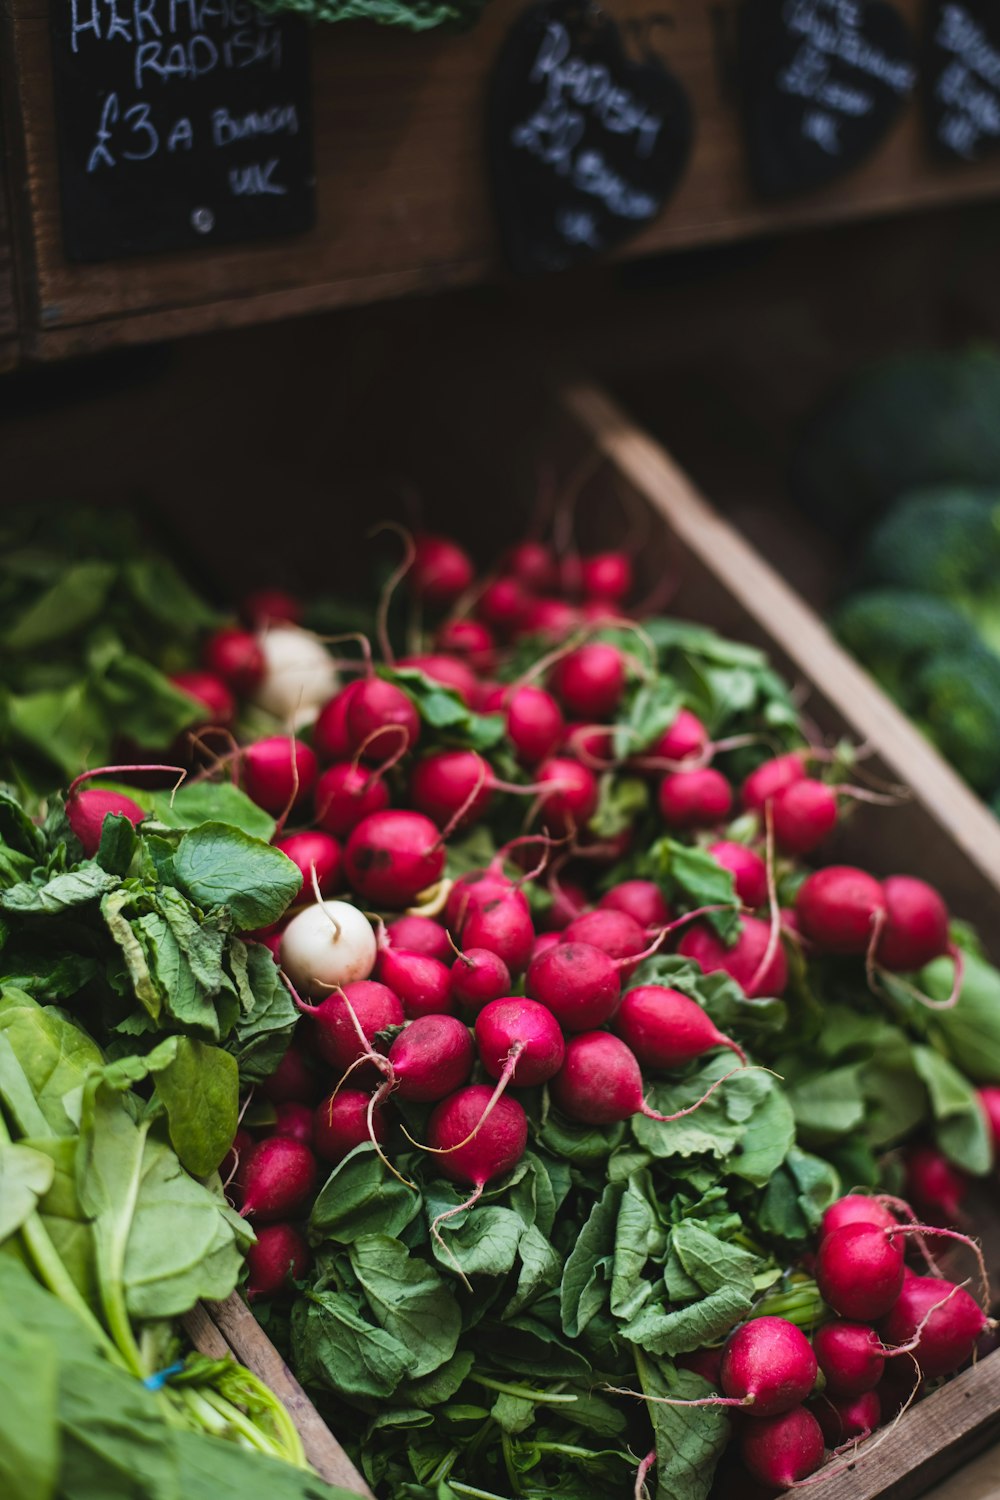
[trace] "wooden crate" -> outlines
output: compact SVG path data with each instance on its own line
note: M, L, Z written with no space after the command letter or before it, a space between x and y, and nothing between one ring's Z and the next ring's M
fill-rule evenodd
M524 0L490 0L479 25L468 34L410 36L361 24L317 28L314 37L319 226L308 235L240 247L134 258L92 266L72 265L62 252L46 0L4 0L9 10L0 45L0 69L9 83L7 109L19 165L17 233L23 269L25 341L32 356L50 358L115 344L132 343L496 278L500 273L497 238L484 170L484 102L491 61ZM731 72L736 0L674 6L672 30L660 32L669 62L690 91L698 126L693 157L682 184L660 218L621 252L625 257L998 194L1000 162L969 166L936 163L927 152L915 99L868 163L827 189L784 203L762 204L750 193ZM612 8L619 19L649 13L642 0L621 0ZM922 20L922 0L897 0L915 27Z
M18 352L17 335L17 314L14 281L13 250L11 240L11 227L7 201L8 178L4 156L2 124L2 109L0 109L0 375L12 368L17 361ZM2 85L0 85L0 99L2 99Z

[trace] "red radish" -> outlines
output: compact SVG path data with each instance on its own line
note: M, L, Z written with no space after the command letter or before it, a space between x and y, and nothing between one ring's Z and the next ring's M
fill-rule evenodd
M400 999L383 983L365 980L343 984L341 993L331 994L317 1007L302 1007L313 1018L316 1047L323 1058L340 1074L344 1074L359 1057L367 1055L351 1012L367 1042L368 1049L372 1049L376 1035L387 1028L404 1025L405 1015Z
M558 585L558 565L552 550L543 543L528 540L517 544L511 548L505 559L505 569L529 591L543 593Z
M446 608L455 603L471 584L475 575L474 567L467 553L449 538L428 534L415 537L415 555L408 577L412 590L433 608Z
M254 1217L260 1224L291 1217L304 1209L316 1186L317 1168L312 1152L299 1141L284 1136L272 1136L256 1145L251 1151L241 1169L244 1194L241 1215Z
M512 985L510 970L501 958L489 949L479 948L466 948L456 959L450 971L450 991L452 999L465 1009L477 1012L485 1005L510 992Z
M384 931L392 948L413 953L420 953L443 962L451 961L452 953L447 932L441 924L433 919L417 915L404 915L391 922Z
M324 832L308 831L286 836L276 841L276 846L295 864L302 874L304 891L312 889L312 879L314 871L320 893L325 896L338 889L343 883L343 864L340 846L336 839Z
M496 663L496 646L492 632L482 621L466 618L446 622L439 627L436 637L436 644L440 652L460 657L477 673L493 673Z
M297 1045L292 1045L288 1049L275 1071L258 1086L261 1094L272 1103L279 1104L290 1101L305 1104L313 1104L320 1094L320 1084L318 1077Z
M745 917L740 920L740 934L734 946L728 948L713 930L703 923L693 923L678 942L677 952L697 963L704 973L725 972L739 984L750 999L766 996L781 996L788 982L788 968L785 953L780 941L763 971L759 968L766 955L770 939L769 923L757 918Z
M540 793L538 801L538 817L546 828L557 837L583 829L597 809L599 790L597 780L592 771L578 762L564 757L552 757L538 769L537 778L539 785L547 789Z
M605 908L577 915L562 932L562 942L588 944L599 949L615 960L627 960L645 952L648 946L648 939L645 931L634 919L623 912ZM637 965L624 963L620 971L622 979L629 978Z
M314 1118L314 1143L317 1154L329 1164L335 1165L359 1145L371 1140L368 1123L370 1095L359 1090L344 1088L327 1098L317 1107ZM385 1140L386 1126L382 1113L372 1110L372 1128L376 1142L380 1144Z
M254 628L259 629L270 625L287 623L296 624L300 623L303 613L302 605L295 597L283 590L271 588L257 591L245 597L241 610L244 617Z
M625 667L621 652L616 647L600 642L593 642L579 647L563 656L554 666L550 675L551 686L566 712L573 717L586 721L605 720L613 717L622 699L626 682Z
M724 1347L720 1373L721 1385L726 1397L743 1405L749 1415L755 1418L769 1418L790 1410L804 1400L813 1391L818 1372L817 1359L802 1330L781 1317L762 1316L744 1324L731 1334Z
M778 849L787 854L807 854L816 849L833 831L837 824L839 812L836 790L820 781L806 777L793 783L775 795L771 802L771 812L775 841Z
M870 1223L857 1222L846 1224L821 1239L816 1258L816 1280L823 1298L841 1317L854 1321L868 1322L885 1316L899 1295L903 1284L904 1256L902 1245L884 1229Z
M466 705L471 707L478 696L479 688L478 679L468 663L460 658L443 654L428 653L401 658L398 664L401 668L408 667L418 669L431 680L456 692Z
M279 1222L263 1226L258 1232L255 1243L247 1251L247 1264L249 1275L247 1294L249 1299L262 1296L274 1296L284 1290L290 1281L303 1279L311 1266L311 1254L302 1233L291 1224Z
M471 1186L474 1190L465 1202L439 1215L431 1225L432 1235L443 1248L440 1226L448 1219L474 1206L487 1183L509 1172L523 1156L528 1138L527 1119L521 1104L508 1096L498 1100L488 1119L479 1125L485 1110L491 1099L492 1091L487 1085L470 1085L450 1095L436 1106L428 1121L428 1142L430 1149L438 1154L437 1169L451 1180Z
M643 1096L641 1071L635 1056L622 1041L608 1032L595 1030L572 1035L567 1042L563 1066L551 1081L552 1099L569 1119L590 1125L610 1124L629 1119L636 1113L666 1123L695 1111L718 1086L719 1080L693 1105L672 1115L662 1115L647 1105Z
M560 932L550 931L539 934L533 945L531 957L532 962L553 947L557 945L560 940Z
M908 1344L919 1335L913 1353L923 1376L929 1378L950 1374L959 1369L972 1355L977 1341L987 1325L987 1320L979 1306L968 1292L944 1279L911 1275L907 1277L897 1300L879 1325L882 1336L888 1345Z
M813 1335L813 1349L826 1381L826 1390L831 1396L856 1397L874 1389L881 1379L885 1369L885 1357L882 1342L874 1329L869 1324L839 1321L822 1325Z
M668 827L676 829L709 828L725 820L732 808L732 789L722 772L707 767L670 773L661 781L657 797L659 809Z
M269 1128L269 1134L291 1138L308 1147L312 1145L313 1110L309 1105L297 1101L290 1100L279 1103L276 1107L276 1120L273 1126Z
M216 631L205 640L202 649L202 661L205 668L223 681L233 692L244 697L252 694L263 678L266 664L262 648L254 635L238 628L226 627Z
M549 1009L565 1029L572 1032L589 1032L610 1020L618 1006L620 994L620 967L605 953L589 944L569 942L552 947L530 963L525 981L526 993Z
M612 768L615 762L614 753L613 730L611 726L588 723L569 723L567 727L562 749L564 753L575 756L594 769Z
M956 1224L961 1214L961 1206L968 1189L968 1179L953 1166L941 1152L932 1146L909 1147L904 1159L906 1178L906 1197L915 1204L920 1214L932 1225Z
M301 803L311 792L317 779L317 762L313 750L301 741L284 736L273 736L258 741L245 747L242 752L243 781L246 792L256 804L275 816Z
M347 759L352 753L352 742L347 723L347 714L352 696L364 683L359 679L349 683L322 707L313 725L311 742L320 758L327 761L338 761Z
M496 954L504 963L512 975L522 973L530 962L535 939L535 931L526 899L518 888L508 888L482 900L471 903L458 932L465 950L486 949Z
M633 587L633 573L631 561L625 551L616 550L595 554L582 558L580 562L580 579L582 590L587 599L619 603L625 599Z
M745 778L741 790L741 801L747 810L761 811L767 802L791 785L805 778L806 772L802 753L797 751L781 755L765 762Z
M949 951L949 912L939 893L927 883L908 875L886 877L881 886L886 915L875 949L876 962L891 972L910 972L918 969Z
M548 889L552 897L552 904L539 918L540 923L548 930L563 933L575 920L586 912L589 904L589 898L583 887L572 881L556 880L554 873L548 884ZM643 935L643 945L645 945L645 935Z
M888 1360L885 1373L878 1388L882 1413L883 1423L888 1422L913 1400L919 1398L922 1379L919 1368L910 1357Z
M505 1085L509 1081L513 1087L531 1087L547 1082L559 1071L564 1059L565 1045L557 1020L546 1007L531 1000L511 997L492 1001L481 1010L476 1020L475 1035L480 1061L488 1074Z
M637 879L622 882L604 894L598 902L599 908L623 911L629 915L645 929L657 929L666 925L670 921L671 913L658 886L651 881Z
M460 929L467 915L473 910L517 889L511 880L498 868L493 865L485 869L469 871L455 880L449 893L444 912L445 921L449 929L456 931Z
M544 597L528 600L523 611L517 632L519 636L539 635L554 643L564 640L580 623L579 611L562 599Z
M401 688L392 683L373 676L359 683L351 694L346 713L346 724L352 747L369 765L382 760L399 748L399 732L392 727L398 725L405 734L405 743L408 750L413 750L420 737L420 718L414 703Z
M979 1090L979 1098L988 1123L995 1154L1000 1153L1000 1086L986 1086Z
M721 1364L723 1351L721 1347L705 1348L676 1356L675 1363L680 1368L689 1370L699 1375L717 1390L721 1385Z
M746 1056L737 1043L720 1032L697 1002L674 989L651 985L636 988L625 994L614 1020L614 1031L624 1040L643 1067L660 1072L677 1069L719 1047L730 1048L746 1064Z
M527 685L513 690L505 702L507 733L519 762L527 766L534 766L547 759L562 743L565 732L565 724L562 712L552 695L538 687Z
M270 951L276 963L280 962L280 947L282 931L278 931L262 933L254 936L252 940L259 943ZM249 935L245 935L245 941Z
M796 899L795 910L804 935L823 953L865 954L871 941L875 922L887 911L882 888L874 877L859 869L848 866L829 866L810 875L799 889Z
M437 1102L463 1085L471 1074L475 1053L472 1038L467 1026L451 1015L425 1015L413 1021L392 1043L387 1056L392 1070L386 1090L395 1089L401 1099L419 1103Z
M350 763L338 763L329 767L318 779L315 790L316 821L321 829L340 838L346 838L363 818L386 809L390 803L389 787L377 772L367 773Z
M753 911L766 906L768 899L767 872L765 861L752 849L740 843L724 840L709 844L708 851L720 866L733 874L736 894L743 906Z
M234 720L236 712L236 702L232 692L223 679L212 671L190 671L173 674L170 679L173 685L193 699L203 708L212 724L227 725Z
M419 893L438 883L444 871L446 857L438 829L422 814L406 811L387 810L366 816L349 834L344 853L346 874L353 890L364 900L378 906L398 910L412 903Z
M441 828L451 827L455 830L469 826L483 818L490 803L494 774L488 762L474 750L439 750L417 761L410 772L409 797L413 807L430 818Z
M891 1212L875 1198L860 1194L848 1194L835 1202L825 1212L821 1221L820 1236L825 1237L848 1224L861 1223L872 1224L885 1229L895 1228L898 1222Z
M148 814L125 794L100 787L90 787L75 794L71 790L66 802L66 815L74 834L82 846L85 858L93 858L99 848L105 819L112 815L125 817L136 827Z
M679 762L702 756L710 744L708 730L697 717L687 709L681 709L671 724L659 737L650 748L643 753L643 758Z
M377 951L375 935L366 917L356 907L345 902L325 900L305 908L292 918L282 932L280 950L281 965L297 991L314 997L326 995L337 986L368 978L375 966Z
M803 1406L799 1405L774 1417L744 1424L739 1433L740 1457L752 1477L770 1488L788 1489L815 1472L823 1462L824 1440L822 1430L814 1415Z
M489 626L505 636L510 636L516 632L531 601L520 582L514 578L498 578L483 589L476 604L476 612Z
M439 960L425 955L389 947L381 950L376 971L378 979L392 990L402 1003L406 1017L411 1020L432 1015L449 1015L455 1010L451 992L451 974L447 966Z

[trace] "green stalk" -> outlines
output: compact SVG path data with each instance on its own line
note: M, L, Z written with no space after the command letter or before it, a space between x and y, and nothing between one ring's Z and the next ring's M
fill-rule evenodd
M470 1497L470 1500L510 1500L510 1497L498 1495L494 1492L488 1492L454 1480L448 1480L451 1487L458 1495Z
M472 1372L468 1378L477 1384L499 1393L538 1404L572 1404L578 1400L577 1395L572 1393L562 1394L539 1392L530 1388L498 1381Z
M501 1433L501 1445L505 1468L515 1497L523 1497L523 1490L514 1463L513 1447L509 1433L505 1431Z
M435 1469L428 1480L428 1485L432 1485L448 1478L453 1467L461 1453L461 1449L457 1447L450 1450Z

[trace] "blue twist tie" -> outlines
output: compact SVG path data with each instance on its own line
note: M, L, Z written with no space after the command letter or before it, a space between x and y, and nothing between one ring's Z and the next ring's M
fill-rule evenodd
M183 1361L179 1361L145 1378L142 1383L147 1390L155 1392L161 1389L173 1375L183 1372L184 1366Z

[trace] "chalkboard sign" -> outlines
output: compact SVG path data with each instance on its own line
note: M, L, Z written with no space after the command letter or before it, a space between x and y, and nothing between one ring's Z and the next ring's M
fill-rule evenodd
M937 150L954 158L975 161L1000 145L1000 0L935 0L929 11L928 58L925 83L925 103L932 142Z
M617 24L596 7L557 2L533 6L519 17L505 40L494 67L488 122L490 160L502 242L508 262L518 273L559 270L592 259L639 232L658 215L684 170L691 149L692 114L685 90L647 45L638 59L628 56Z
M784 196L821 187L856 166L873 151L895 119L917 80L911 40L903 18L887 0L748 0L741 13L740 66L750 173L756 190L765 196Z
M300 19L271 19L247 0L52 0L51 19L62 212L66 253L72 260L99 261L138 253L199 247L305 230L314 223L313 155L307 33Z

